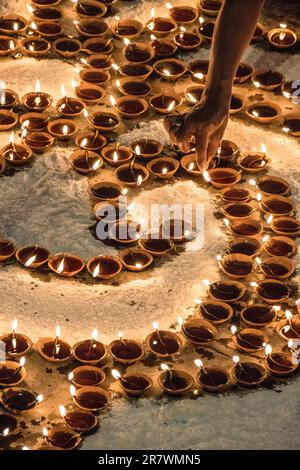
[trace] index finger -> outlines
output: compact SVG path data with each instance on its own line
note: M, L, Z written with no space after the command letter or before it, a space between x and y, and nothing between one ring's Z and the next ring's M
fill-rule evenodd
M196 158L198 167L201 172L205 171L207 168L208 163L207 160L207 153L209 141L209 129L207 128L202 130L201 134L197 134L195 138L196 148Z

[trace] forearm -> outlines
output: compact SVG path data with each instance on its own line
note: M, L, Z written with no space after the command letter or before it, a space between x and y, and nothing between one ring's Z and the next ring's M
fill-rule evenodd
M221 97L225 102L230 100L231 93L234 77L244 51L250 42L256 26L264 0L224 0L224 3L216 22L212 44L210 64L206 83L205 94L208 97L212 95Z

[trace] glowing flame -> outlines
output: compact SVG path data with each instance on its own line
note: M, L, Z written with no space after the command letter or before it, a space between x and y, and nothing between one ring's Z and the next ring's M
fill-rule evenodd
M118 161L118 154L116 150L113 152L113 161L116 162Z
M285 316L288 321L290 321L293 317L293 315L291 311L287 310L286 309Z
M262 240L264 243L268 241L270 238L270 236L268 235L264 235L262 238Z
M287 24L285 23L280 23L280 28L285 29L287 28Z
M256 197L257 201L260 202L261 202L262 198L262 194L260 193L258 193Z
M41 91L41 86L39 78L38 80L37 78L36 85L35 89L36 93L40 93Z
M35 22L31 22L31 25L30 26L32 30L36 30L37 28L37 24Z
M31 5L27 4L26 3L26 7L29 13L32 14L34 11L34 9Z
M91 336L94 341L97 341L98 337L98 332L97 328L94 328L92 332Z
M99 160L98 158L92 166L93 171L96 171L100 166L101 162L100 158Z
M9 48L12 49L16 48L15 47L15 44L13 40L10 40L9 44Z
M155 9L153 8L151 8L150 15L152 19L155 17Z
M188 167L189 172L190 171L194 169L195 167L195 163L193 162L191 162Z
M13 26L14 31L18 31L19 27L18 23L15 22Z
M266 356L270 355L272 352L272 346L268 344L265 346L265 352Z
M119 330L118 335L119 340L123 340L123 333L124 332L120 331Z
M173 7L171 3L169 2L166 3L166 8L168 9L172 9Z
M196 78L200 80L203 80L204 76L204 74L200 72L198 72L193 75L195 79Z
M254 281L250 283L251 288L252 287L256 287L254 288L258 287L258 284Z
M76 389L74 385L70 385L69 390L72 397L74 397L76 394Z
M160 365L160 367L162 371L166 371L170 370L169 366L166 364L164 363Z
M63 134L65 137L68 133L69 128L67 127L69 126L65 125L63 127Z
M179 316L177 319L177 322L179 326L182 326L184 322L183 318Z
M36 261L37 255L34 255L28 259L24 264L25 267L29 267Z
M280 32L279 39L281 41L283 41L286 35L285 31L284 33L283 31L281 34Z
M203 279L202 283L206 286L208 287L211 283L210 282L208 279Z
M67 97L65 87L63 83L61 86L61 94L65 99L66 95Z
M115 71L118 71L120 67L116 64L114 63L113 62L112 67Z
M44 396L41 394L39 394L36 399L36 402L39 403L40 403L44 400Z
M167 76L171 76L171 72L167 69L163 69L162 72L163 74Z
M11 145L14 144L15 139L14 132L15 131L12 131L10 137L9 142Z
M116 369L112 369L112 371L111 372L113 377L117 380L118 380L122 377L121 376L120 372Z
M72 372L71 371L68 375L68 380L71 381L72 381L74 377L74 373Z
M110 96L110 101L113 107L114 106L116 105L116 101L114 97L111 95Z
M9 433L9 428L5 428L2 433L3 438L4 437L7 437Z
M17 329L18 325L18 323L17 318L15 318L12 323L12 332L15 333Z
M45 437L45 439L48 435L48 431L46 427L44 427L42 431L43 437Z
M258 117L259 117L259 113L255 110L253 110L252 113L253 116Z
M65 409L64 405L59 405L59 412L62 418L64 418L66 414L66 407Z
M140 186L142 184L143 180L143 176L142 175L138 175L137 180L137 186Z
M174 108L176 104L176 101L174 100L167 106L166 110L167 108L167 112L171 112Z
M260 82L256 81L253 81L254 86L258 88L260 87Z
M267 223L270 224L272 223L273 219L273 215L271 214L267 219Z
M124 44L126 47L130 45L131 43L131 42L128 38L124 38L123 40Z
M281 310L281 307L280 306L274 305L273 308L274 311L277 312Z
M142 264L140 263L136 263L135 266L137 269L141 269L142 268Z
M199 18L199 23L202 24L203 24L205 20L204 19L201 15Z
M202 300L198 298L196 299L194 299L194 303L197 305L201 305L202 304Z
M192 103L196 103L197 101L197 100L192 93L188 92L186 95L186 96L190 102L191 101Z
M57 273L59 273L59 274L63 272L64 271L65 263L65 258L63 257L57 269Z
M240 357L238 355L234 355L232 358L233 362L236 364L238 364L240 361Z
M59 325L57 325L56 328L56 338L60 338L61 334L61 329Z
M283 127L282 128L283 132L288 133L290 132L290 128L289 128L285 126Z
M236 334L238 330L236 326L234 325L232 325L230 329L233 336L234 335Z
M141 154L140 146L138 145L136 145L135 148L135 152L137 156L140 156Z
M291 338L288 342L288 348L291 349L294 347L294 340L292 339Z
M158 330L159 328L159 326L158 322L154 321L156 322L152 322L152 326L154 330Z
M195 358L194 363L196 366L196 367L201 368L203 367L203 361L200 359L196 359Z
M167 168L163 168L161 172L163 173L161 174L167 174L168 170Z
M261 150L263 154L266 154L267 152L267 148L265 144L263 142L261 145Z
M24 367L26 362L26 360L24 356L22 357L21 358L19 362L20 367Z
M202 174L202 175L206 182L210 182L211 180L210 176L208 172L209 171L204 171Z
M257 183L255 179L250 179L249 182L250 185L255 186L257 185Z
M256 262L259 266L262 262L261 259L258 257L256 257Z
M224 225L227 227L225 228L229 228L230 224L229 220L226 218L223 219Z
M222 259L222 257L219 253L216 257L217 261L219 261L219 263Z
M88 118L89 114L88 110L84 108L83 112L84 118Z
M88 142L87 138L84 138L81 142L80 146L84 148L84 146L85 148Z

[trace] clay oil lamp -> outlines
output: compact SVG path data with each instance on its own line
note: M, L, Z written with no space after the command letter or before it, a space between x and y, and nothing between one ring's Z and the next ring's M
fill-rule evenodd
M105 345L98 340L98 333L97 329L92 330L91 339L81 341L77 343L73 346L73 354L76 360L82 363L91 364L96 364L103 360L107 353Z
M164 392L170 395L181 395L186 393L192 389L194 385L194 380L192 376L186 372L178 369L170 369L167 364L161 364L162 371L158 378L158 384Z
M150 45L144 42L131 43L129 39L125 38L124 40L125 46L123 53L125 59L130 63L135 64L139 64L146 63L153 59L154 55L154 51Z
M0 363L0 387L17 386L25 380L26 375L26 371L24 367L25 363L25 357L22 357L19 363L12 361L4 361Z
M229 277L236 279L241 279L247 277L252 274L253 268L253 262L252 258L246 255L242 254L227 254L229 255L220 256L219 264L222 271Z
M204 365L201 359L196 359L194 362L199 369L199 371L196 375L196 379L197 381L203 389L209 392L220 392L228 390L231 386L231 382L229 373L226 369L220 366L214 365L208 366L204 366Z
M298 315L293 316L292 312L290 310L286 310L285 315L285 319L284 319L277 323L276 328L277 333L283 338L287 340L299 340L300 338L300 316Z
M161 154L163 150L163 146L159 141L152 139L145 138L134 142L130 144L130 149L138 156L144 159L151 159L157 157Z
M246 111L246 115L253 120L262 124L268 124L272 122L278 118L281 114L281 109L279 105L272 102L265 101L261 102L254 103L249 106Z
M61 2L61 0L32 0L32 2L35 6L43 8L50 7L50 6L53 7L59 5Z
M291 215L295 209L295 205L293 201L289 198L281 196L268 196L264 197L260 203L260 207L262 211L268 214L273 214L273 216L280 216Z
M300 222L296 219L294 217L290 217L286 216L287 217L279 217L273 218L270 224L270 228L271 228L273 232L279 235L295 238L300 236ZM269 221L272 216L267 220Z
M202 319L211 323L215 325L223 324L231 319L233 315L233 311L232 307L224 302L211 300L204 301L197 299L195 302L198 307L198 311Z
M292 100L293 102L293 95L295 91L294 84L295 80L290 80L292 81L286 81L282 84L281 88L282 94L287 100Z
M73 401L75 405L79 408L87 411L91 411L96 412L102 410L107 407L110 403L109 393L104 389L98 386L99 387L88 386L80 388L76 391L74 385L70 385L70 390L73 397Z
M263 72L257 72L252 75L251 79L255 87L266 90L271 91L272 91L279 87L283 84L284 78L282 74L280 72L268 70L269 71Z
M68 58L74 57L78 55L82 47L81 43L78 39L74 38L66 37L62 37L57 39L53 42L53 47L56 52L57 53L62 56Z
M143 80L136 78L130 78L124 77L120 80L116 80L116 84L120 92L126 95L139 96L145 96L149 94L151 90L151 85L147 82Z
M191 51L198 48L202 45L202 41L201 37L197 34L189 31L187 31L182 30L182 31L177 33L174 38L174 41L180 50L185 51Z
M106 138L103 136L97 131L85 131L76 135L75 140L76 145L82 149L85 150L93 151L95 152L100 150L105 146L106 142Z
M206 41L210 43L212 40L213 35L215 26L215 21L209 20L201 22L202 21L200 21L200 25L198 28L198 32ZM201 20L203 20L201 17L200 20Z
M194 85L186 88L185 93L185 98L189 104L194 105L200 102L203 94L204 88L204 86L202 85Z
M10 139L10 143L2 148L0 151L0 155L12 166L20 166L25 165L29 163L33 156L32 150L29 147L29 146L22 143L14 143L14 133L12 132Z
M259 237L261 234L263 230L263 226L261 222L255 219L250 217L245 220L232 220L229 224L228 219L224 219L224 223L225 222L228 222L228 225L226 224L227 225L234 236L243 237Z
M79 21L75 20L74 23L77 30L80 36L91 38L103 36L108 32L109 28L109 27L105 21L101 19L97 18L84 18Z
M231 97L230 106L230 110L229 112L231 115L239 112L242 111L245 105L245 101L244 96L236 93L233 93Z
M125 217L127 213L127 208L126 204L124 204L117 202L110 201L106 202L107 201L103 201L95 204L94 209L94 214L96 219L102 221L106 223L113 223Z
M113 368L112 373L113 377L117 380L119 380L120 385L125 392L126 392L128 396L133 397L139 397L147 392L151 389L153 385L152 381L149 377L144 374L136 372L137 373L128 373L121 375L119 371Z
M9 36L4 36L0 35L0 57L7 56L12 54L16 52L17 46L17 41Z
M61 35L63 30L62 26L59 22L45 21L39 21L41 22L37 22L35 32L40 36L49 40L52 40L56 38Z
M37 79L35 92L32 92L27 94L23 96L22 101L23 104L27 110L34 112L42 112L51 106L53 100L51 95L47 94L48 93L41 92L41 87L39 79L38 81Z
M90 188L92 195L97 199L101 201L117 201L122 195L124 190L123 189L119 184L107 181L103 181L95 183L94 183Z
M106 93L104 89L99 86L87 83L82 83L75 87L75 92L77 97L82 101L88 105L91 105L98 104L103 101L104 98Z
M223 201L227 203L239 202L240 203L246 203L250 201L251 199L251 193L248 189L243 186L235 185L236 186L224 188L221 192L221 196Z
M203 83L205 82L208 71L209 65L209 61L207 60L196 60L189 63L189 70L192 75L192 79L198 82Z
M43 399L43 395L40 395L32 391L23 388L17 387L11 387L5 389L2 393L1 402L6 411L13 414L22 414L35 408Z
M107 7L102 3L94 0L80 0L74 4L74 9L78 16L82 18L87 17L92 17L99 18L105 15L107 11Z
M144 250L136 248L132 248L124 250L120 253L121 262L122 260L123 265L127 270L135 272L139 272L148 268L152 264L153 260L153 256L148 252Z
M255 210L251 204L236 202L232 202L234 203L229 203L224 206L222 210L226 218L230 220L234 220L243 219L247 218L251 216Z
M232 303L237 301L243 298L246 292L246 287L241 283L237 281L219 281L211 283L207 280L203 280L205 285L209 286L209 294L213 299L217 301L221 301L227 303Z
M300 114L298 113L288 113L290 114L285 115L282 121L282 130L289 135L296 136L294 137L299 137L300 135Z
M158 94L156 94L151 97L149 101L149 104L154 111L160 114L165 114L163 115L169 114L173 112L179 107L181 103L181 99L175 96L162 93Z
M17 123L18 121L18 115L16 114L11 110L4 109L0 110L0 131L6 131L13 128Z
M86 150L79 150L72 153L69 158L70 163L74 170L80 174L92 174L98 170L103 166L103 160L101 156L94 152Z
M50 121L47 127L49 134L53 136L56 139L60 141L67 141L74 136L77 131L77 125L73 122L69 120L65 119L55 119L57 120Z
M102 369L98 367L90 365L85 365L83 366L76 367L73 371L69 373L68 378L75 386L79 388L85 386L97 386L102 384L105 380L106 376Z
M43 434L46 444L51 448L55 450L68 450L70 451L76 449L80 445L81 441L81 436L69 427L61 425L54 425L51 429L43 428Z
M49 118L46 114L42 113L41 113L30 112L25 114L20 117L20 123L22 127L27 129L27 131L32 132L37 132L45 130L47 127L48 122Z
M212 184L215 188L220 189L224 188L224 187L233 185L237 183L241 180L241 175L239 171L233 168L217 168L211 169L205 172L204 178Z
M178 24L190 24L196 21L198 17L198 12L196 8L184 5L180 6L177 6L173 7L172 3L167 3L166 5L169 10L169 13L172 19Z
M24 33L27 27L27 23L26 19L21 16L12 14L8 14L0 17L0 32L4 34L5 35L13 35L20 34Z
M62 84L61 91L63 96L56 104L56 109L63 117L68 118L72 118L77 117L81 115L84 109L84 103L78 99L76 98L67 97L66 94L64 86Z
M146 112L148 108L148 104L145 99L138 96L134 96L128 95L120 97L116 99L111 95L110 97L111 103L121 116L127 119L131 119L138 118Z
M112 225L109 230L109 238L122 245L129 245L135 243L141 236L140 231L141 233L141 225L133 221L129 222L126 220L121 220Z
M270 162L270 158L267 156L266 151L261 151L263 152L249 152L242 154L238 162L239 165L245 172L253 174L258 173L265 169L269 166ZM265 146L261 145L265 150Z
M266 34L266 32L262 24L258 23L256 26L255 30L253 34L253 36L251 40L251 44L254 43L261 41L265 36Z
M126 63L119 67L118 69L121 75L124 76L143 79L145 80L150 77L151 73L152 74L153 70L152 66L151 66L147 64L140 64Z
M290 185L288 181L282 178L274 176L267 176L260 178L257 184L257 186L259 190L262 194L267 196L272 195L286 196L290 194L291 190L291 189Z
M239 356L233 356L234 365L231 371L231 374L234 381L240 385L246 387L254 387L259 385L265 381L267 377L267 372L265 368L261 365L257 363L245 361L241 362Z
M27 5L27 8L30 14L34 15L33 16L36 20L45 21L59 22L62 18L62 13L60 9L55 7L36 7L35 9L30 6L32 5Z
M267 336L261 331L257 329L251 328L246 328L237 330L237 326L233 325L231 326L232 338L238 349L246 353L250 354L254 354L264 350L265 345L268 341Z
M134 19L129 18L125 18L121 19L115 16L115 21L112 22L111 26L111 30L115 37L123 39L126 38L132 39L137 37L141 35L144 29L144 27L142 23Z
M297 41L297 37L296 33L292 30L288 28L286 24L280 24L280 27L276 28L273 28L268 31L267 37L269 42L272 47L279 49L287 49L294 46L295 45Z
M117 115L109 112L100 111L96 111L96 112L91 113L88 118L90 122L97 130L105 132L111 132L115 130L119 125L120 124L120 120Z
M282 236L278 236L272 237L267 236L267 238L263 239L265 252L271 256L284 256L291 257L295 255L297 251L297 246L294 240L287 237Z
M174 158L168 157L159 157L161 158L156 158L147 163L147 168L152 175L160 179L169 179L173 177L178 169L180 165L179 161Z
M12 90L5 88L5 84L1 82L0 99L0 108L3 109L10 109L17 105L19 98L17 94L17 93Z
M101 53L110 54L113 50L113 43L111 39L109 39L101 37L98 37L94 38L86 39L83 43L82 47L82 51L86 52L87 54L92 55L99 53Z
M232 141L225 139L223 139L217 153L216 157L220 160L226 162L233 161L238 154L239 153L239 149L236 143Z
M289 352L272 352L272 347L268 344L265 349L266 354L265 365L267 369L272 375L280 377L288 376L292 374L297 370L299 365L298 361L295 361L292 354Z
M87 264L87 269L94 278L95 279L102 279L100 280L110 279L116 276L121 272L122 268L122 264L119 258L114 256L103 255L99 255L89 260Z
M192 224L183 219L178 218L178 219L172 218L164 221L161 225L160 230L164 237L165 238L169 238L175 243L181 243L189 241L195 238L196 233L195 229Z
M222 0L198 0L198 6L200 11L204 14L208 16L217 16L222 6Z
M7 261L13 257L16 251L16 248L13 242L9 240L1 238L0 239L0 262L2 262Z
M57 325L56 330L55 338L46 337L39 339L36 344L36 348L41 357L48 362L55 363L61 363L69 360L72 356L72 351L71 347L68 343L61 339L61 329Z
M119 331L119 339L112 342L109 346L109 351L114 360L115 361L124 364L131 364L136 362L142 359L144 352L143 348L141 344L135 341L126 339L123 338L123 333Z
M162 78L166 80L170 80L174 81L183 76L187 71L187 65L184 61L177 59L162 59L154 63L153 67L156 73Z
M175 53L177 49L177 45L174 41L166 39L157 39L155 35L151 35L151 46L155 52L155 59L159 59L166 58L171 56Z
M164 330L159 330L159 326L157 322L153 322L152 327L153 325L154 331L147 336L146 341L147 346L154 355L165 358L174 356L179 354L182 346L182 343L180 338L177 334L170 331Z
M91 68L85 68L81 70L79 74L82 81L86 83L100 86L105 84L109 81L110 77L110 75L108 71L93 67L89 67Z
M98 424L98 420L96 416L91 412L77 409L66 410L64 406L60 404L59 408L60 414L63 419L66 426L76 432L79 433L89 432L96 428Z
M251 285L254 287L254 291L257 296L265 302L269 304L277 304L283 302L288 301L290 291L288 286L283 282L279 280L275 279L264 279L266 280L261 280L257 283L252 281Z
M112 166L116 166L116 167L129 162L133 157L133 153L128 147L119 145L117 145L111 144L106 146L102 149L101 154L106 162L110 164Z
M94 54L90 56L86 59L83 59L86 64L93 68L96 68L104 70L109 70L112 66L111 56L107 54L101 53L97 53L99 54Z
M184 336L188 342L194 345L198 345L207 344L212 342L216 339L217 335L217 330L213 324L200 318L193 318L184 322L180 321L182 330Z
M16 258L20 264L27 268L31 269L35 269L40 267L47 263L49 259L50 254L48 250L39 246L35 245L36 246L26 246L21 248L17 250L16 254Z
M172 240L168 239L160 238L162 237L158 234L149 234L147 238L143 238L139 240L139 246L143 249L152 254L153 257L160 257L167 254L168 253L174 248L174 243Z
M85 265L83 259L78 256L72 254L66 253L59 253L50 257L48 264L49 269L56 274L63 277L73 277L80 273L84 269Z
M242 309L241 314L241 319L248 327L253 328L262 328L272 324L276 320L278 308L280 311L280 307L276 306L272 306L265 304L253 304L249 306Z
M34 153L38 154L42 154L43 153L47 150L54 144L55 140L53 136L46 132L34 132L27 134L24 140L25 143L27 147L28 148L34 151Z
M195 176L200 176L203 174L202 173L198 168L196 157L196 153L191 153L186 155L185 155L181 158L180 163L182 168L189 174Z
M15 435L18 431L18 422L16 418L7 413L0 412L0 439L10 436Z
M143 183L149 178L149 170L142 165L135 163L132 159L131 163L124 164L118 167L115 172L117 179L128 186L132 186L139 187Z
M151 10L151 17L150 21L146 24L147 29L152 33L158 36L165 36L174 33L177 29L177 22L171 18L157 17L155 17L155 11L153 7Z
M231 241L229 245L228 251L233 254L241 254L246 255L252 257L256 256L260 253L262 249L262 245L259 239L244 237L234 237Z
M254 69L251 65L243 63L240 63L237 70L234 80L234 83L239 84L241 84L245 82L249 79L250 79L253 73L254 73Z
M5 351L9 358L15 358L20 357L26 355L30 351L32 347L32 343L31 339L27 336L23 334L17 332L17 319L14 319L12 326L12 330L10 334L5 334L0 337L0 341L5 344Z

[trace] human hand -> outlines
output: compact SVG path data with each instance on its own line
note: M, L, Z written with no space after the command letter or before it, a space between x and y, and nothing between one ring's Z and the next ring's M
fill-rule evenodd
M228 122L229 110L229 99L210 97L205 97L201 103L183 116L170 116L165 119L164 124L166 129L169 133L172 142L177 144L183 151L188 152L190 148L190 142L194 139L196 151L197 164L201 172L207 170L212 159L216 155L225 131Z

